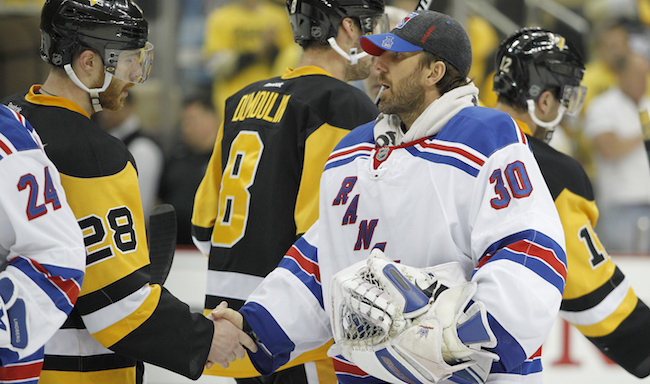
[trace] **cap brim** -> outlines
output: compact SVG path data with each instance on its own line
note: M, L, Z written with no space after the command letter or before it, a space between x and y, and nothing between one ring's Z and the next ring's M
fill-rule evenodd
M375 34L362 36L360 41L362 49L369 54L374 56L378 56L385 51L398 52L410 52L421 51L424 49L398 37L392 33L384 33L382 34Z

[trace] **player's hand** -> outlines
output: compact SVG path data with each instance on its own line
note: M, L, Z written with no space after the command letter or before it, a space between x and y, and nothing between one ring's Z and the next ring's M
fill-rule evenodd
M254 352L257 352L257 346L253 340L245 333L241 330L243 323L243 317L237 312L231 309L227 308L227 303L223 302L207 317L214 322L214 333L211 347L206 365L206 369L211 368L215 363L224 368L228 367L230 362L244 358L246 354L245 347Z
M243 316L238 312L232 309L228 308L228 305L226 301L222 301L218 306L213 309L209 316L213 320L220 319L222 318L229 321L241 330L243 329Z

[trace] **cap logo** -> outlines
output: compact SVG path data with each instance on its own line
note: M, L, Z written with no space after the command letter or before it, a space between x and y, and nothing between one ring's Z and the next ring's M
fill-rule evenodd
M393 46L394 42L393 40L393 36L386 36L384 40L381 42L381 46L384 48L389 49Z
M418 16L418 13L414 12L410 13L401 21L397 24L395 28L400 29L404 27L409 20L416 16Z

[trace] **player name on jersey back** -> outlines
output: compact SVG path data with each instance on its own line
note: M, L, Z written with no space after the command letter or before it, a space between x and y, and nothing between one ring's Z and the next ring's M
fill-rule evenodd
M291 95L284 95L280 98L280 94L272 91L257 91L244 95L240 100L233 115L232 121L234 122L246 119L259 119L274 123L278 123L282 118L286 110Z

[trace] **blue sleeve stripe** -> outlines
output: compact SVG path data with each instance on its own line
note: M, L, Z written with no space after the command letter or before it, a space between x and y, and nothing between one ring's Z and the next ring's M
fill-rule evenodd
M285 256L281 261L278 266L280 268L284 268L288 270L300 280L309 290L312 294L318 301L321 307L324 308L323 299L322 289L321 285L317 280L315 275L310 274L301 267L297 260L290 256Z
M527 357L525 352L513 336L503 328L500 324L493 316L488 313L488 322L491 329L497 339L497 346L491 350L500 356L500 360L499 364L503 365L507 371L510 371L523 363Z
M405 149L412 155L434 163L445 164L450 165L463 171L471 176L476 177L481 170L457 158L434 153L426 152L418 150L414 145Z
M289 361L290 353L295 349L295 345L286 334L267 310L262 306L255 302L247 302L239 311L245 318L247 322L255 332L262 344L256 353L248 352L251 361L257 370L263 375L268 375ZM270 356L267 352L265 351L270 351Z
M321 307L324 308L321 282L317 248L306 241L304 237L300 237L288 251L280 262L278 267L284 268L288 270L298 278L310 291L318 301Z
M26 275L40 287L48 296L59 310L69 314L73 307L80 289L83 276L82 271L59 267L54 267L50 271L51 266L40 266L43 270L37 267L33 262L26 258L22 257L17 257L11 262L11 266L15 267Z
M525 266L553 285L562 293L564 288L567 270L566 263L566 256L561 246L552 239L544 234L534 230L527 230L509 236L491 245L480 259L478 264L473 273L475 273L484 265L492 261L505 259L513 261Z
M491 257L488 263L500 260L509 260L524 266L538 275L551 284L562 294L564 290L565 283L564 279L560 276L546 263L534 257L507 249L503 249L497 253L494 257Z
M298 251L306 258L313 262L318 263L317 248L306 241L304 237L300 237L294 244Z
M336 376L338 384L381 384L386 383L374 377L368 375L363 377L359 377L352 374L336 373Z
M6 146L10 143L10 147L14 147L18 151L40 148L31 133L32 128L30 124L20 115L15 113L7 108L2 108L7 113L0 114L0 140L4 142ZM23 118L24 124L20 121L19 122L17 115Z
M24 378L24 380L8 381L1 381L4 383L36 384L38 381L38 373L40 373L43 364L44 352L44 347L40 347L35 353L20 359L18 353L7 348L0 348L0 362L2 363L3 377L6 380L10 378ZM34 375L36 377L29 377Z
M328 170L329 169L334 168L345 165L353 161L357 158L362 157L369 157L369 153L359 153L349 157L337 160L334 160L328 161L324 168L324 170Z
M518 374L523 376L534 373L539 373L543 371L543 368L541 358L537 358L524 361L521 365L512 369L508 372L503 365L499 362L493 362L490 373L503 373Z
M549 250L553 251L560 262L566 265L566 256L561 246L555 242L555 240L540 232L535 230L529 229L505 237L489 246L486 250L483 257L496 253L499 249L504 248L509 245L523 240L527 240Z

